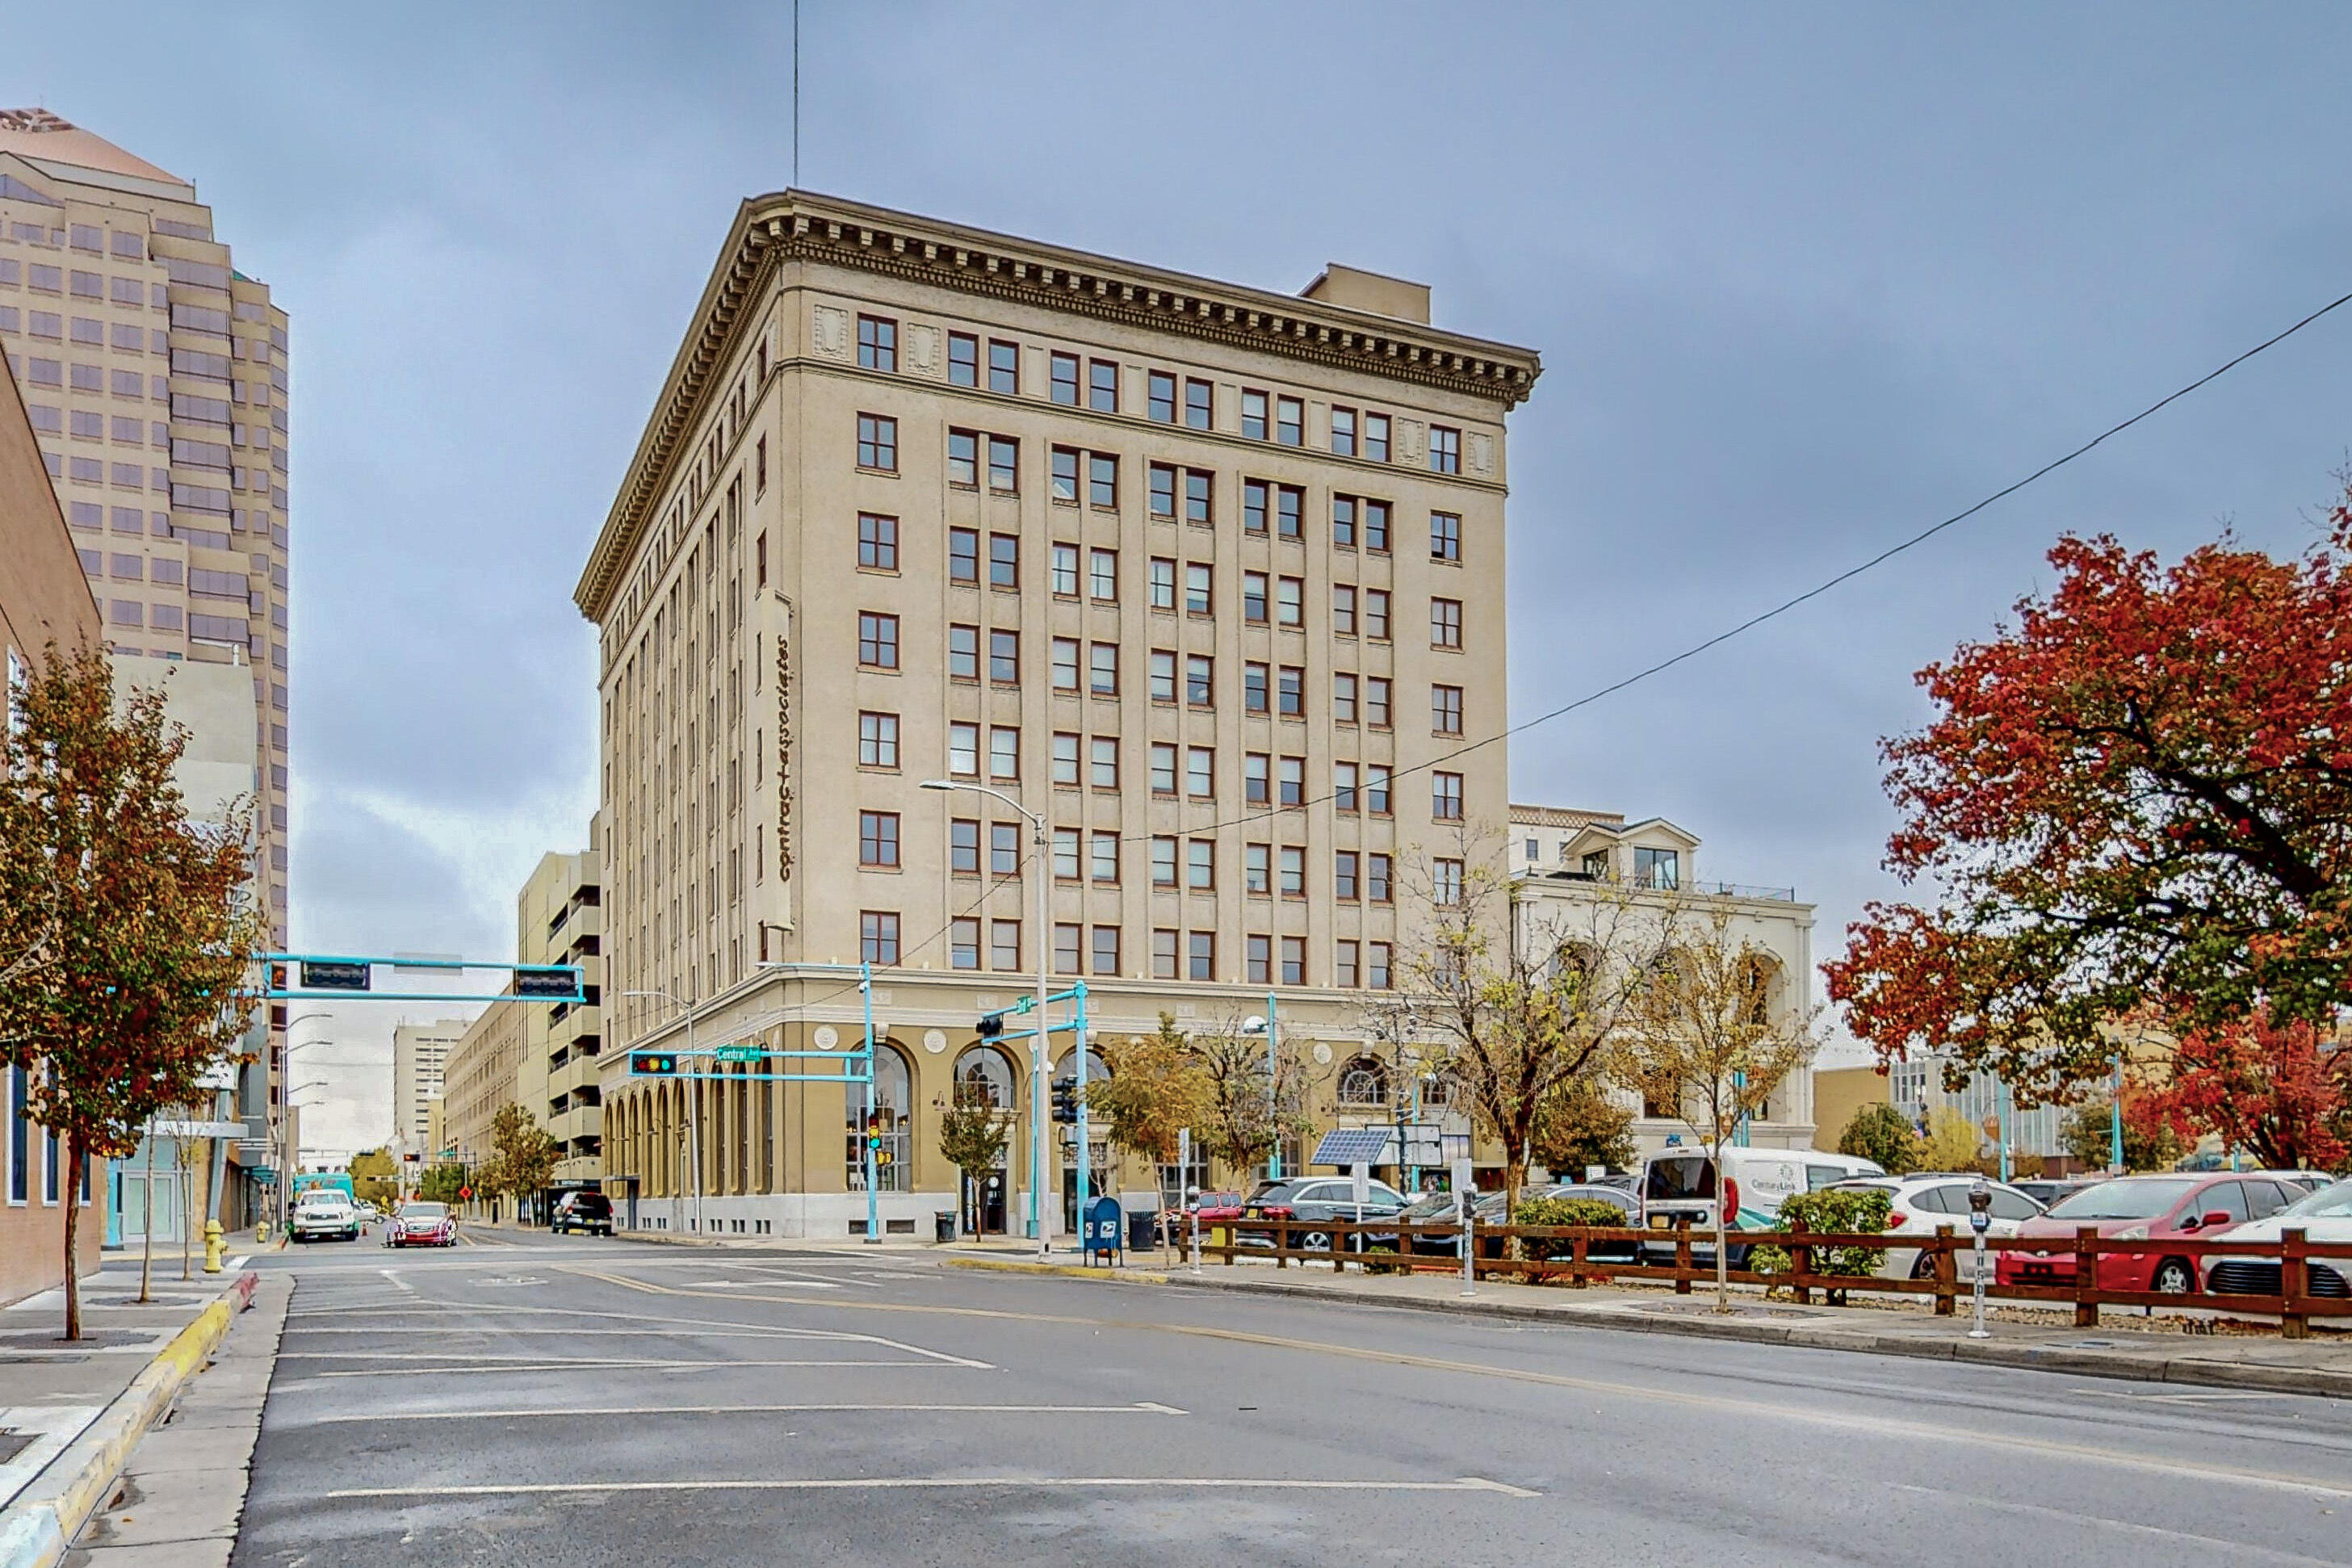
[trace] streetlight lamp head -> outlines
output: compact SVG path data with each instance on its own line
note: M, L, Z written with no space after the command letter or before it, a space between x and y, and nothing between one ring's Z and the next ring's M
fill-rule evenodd
M1241 1025L1241 1032L1244 1035L1255 1036L1264 1034L1266 1028L1266 1020L1261 1016L1252 1015L1245 1018Z
M951 781L935 780L921 781L918 787L925 790L948 791L957 787Z

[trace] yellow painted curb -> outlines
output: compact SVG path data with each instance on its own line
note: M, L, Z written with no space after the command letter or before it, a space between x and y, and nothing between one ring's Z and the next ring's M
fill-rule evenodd
M940 1261L948 1268L1053 1277L1163 1285L1168 1284L1168 1277L1164 1272L1046 1264L986 1258L946 1258Z

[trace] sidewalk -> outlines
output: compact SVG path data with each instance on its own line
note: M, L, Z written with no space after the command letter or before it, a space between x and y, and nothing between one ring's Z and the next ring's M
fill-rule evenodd
M150 1303L138 1304L138 1259L111 1258L81 1284L83 1339L62 1342L62 1290L51 1289L0 1310L0 1568L54 1563L72 1535L101 1502L133 1445L163 1415L181 1384L219 1341L251 1283L236 1254L224 1273L180 1280L176 1258L152 1269Z
M1680 1297L1664 1290L1520 1285L1484 1279L1467 1298L1457 1276L1332 1274L1321 1268L1204 1262L1197 1276L1188 1265L1089 1269L966 1254L941 1261L950 1267L1317 1300L1351 1307L1368 1306L1636 1332L1661 1333L1973 1363L2087 1375L2340 1397L2352 1396L2352 1333L2320 1331L2301 1342L2263 1334L2140 1329L2123 1325L2146 1321L2125 1309L2108 1309L2113 1325L2090 1330L2020 1321L2008 1312L1989 1323L1991 1338L1970 1341L1967 1301L1956 1317L1865 1306L1801 1306L1735 1291L1730 1313L1717 1314L1710 1290Z

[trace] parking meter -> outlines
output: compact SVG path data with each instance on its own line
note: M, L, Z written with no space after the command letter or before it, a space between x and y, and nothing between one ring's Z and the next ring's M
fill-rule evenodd
M1987 1181L1979 1175L1971 1184L1969 1194L1969 1218L1973 1237L1974 1277L1973 1281L1974 1324L1968 1336L1973 1339L1990 1338L1985 1323L1985 1309L1987 1284L1986 1245L1990 1224L1992 1194Z
M1195 1274L1202 1273L1199 1237L1201 1188L1196 1185L1187 1187L1184 1199L1190 1213L1190 1238L1192 1271Z

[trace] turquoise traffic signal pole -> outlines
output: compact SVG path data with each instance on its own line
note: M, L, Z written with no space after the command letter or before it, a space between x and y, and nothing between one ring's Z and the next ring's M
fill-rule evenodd
M1075 1193L1075 1214L1083 1235L1090 1187L1089 1123L1087 1099L1089 1040L1086 983L1082 979L1074 984L1076 1008L1074 1025L1076 1047L1076 1168ZM1046 1022L1041 1016L1040 1028L1050 1041Z
M1269 1129L1270 1144L1267 1178L1273 1182L1283 1179L1280 1145L1281 1130L1278 1108L1277 1006L1276 994L1270 990L1267 994L1266 1018Z
M864 1006L865 1038L868 1069L866 1079L865 1108L862 1142L866 1205L866 1229L864 1240L868 1246L880 1244L877 1184L876 1146L878 1131L876 1120L876 1093L872 1064L874 1060L875 1037L870 961L861 963L859 988Z

